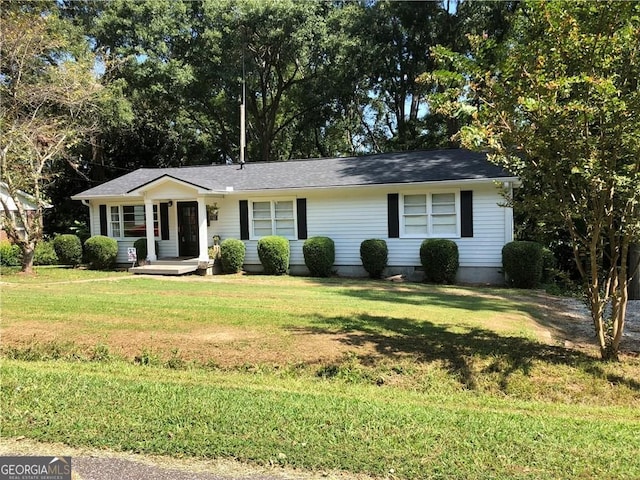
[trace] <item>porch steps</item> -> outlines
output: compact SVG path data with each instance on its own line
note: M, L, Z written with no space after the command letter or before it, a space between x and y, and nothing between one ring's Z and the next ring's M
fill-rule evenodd
M158 260L150 264L128 268L129 273L137 274L158 275L173 275L175 276L182 275L194 272L198 270L199 264L197 257L196 259L166 259Z

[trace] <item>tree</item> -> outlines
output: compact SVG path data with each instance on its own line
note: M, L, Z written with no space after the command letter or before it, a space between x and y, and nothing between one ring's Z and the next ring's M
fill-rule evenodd
M475 76L470 88L480 103L473 126L463 128L462 137L465 145L489 150L493 160L521 178L521 198L526 208L551 224L562 222L570 234L576 264L585 283L585 292L603 359L617 359L624 329L630 273L639 266L629 264L629 247L640 235L640 4L633 2L542 2L534 1L521 6L504 59L495 69ZM477 51L482 51L482 38L476 40Z
M3 224L8 236L22 251L22 270L27 273L32 270L34 250L43 233L43 210L47 204L47 187L59 170L59 162L63 160L75 163L70 154L71 150L92 128L101 99L102 90L93 73L94 63L82 34L68 22L59 17L55 3L15 2L4 6L1 13L2 27L0 34L0 128L2 132L0 147L0 177L18 208L15 215L4 215ZM19 192L26 192L32 196L37 206L34 212L26 213L19 200ZM9 212L8 206L3 202L4 211Z

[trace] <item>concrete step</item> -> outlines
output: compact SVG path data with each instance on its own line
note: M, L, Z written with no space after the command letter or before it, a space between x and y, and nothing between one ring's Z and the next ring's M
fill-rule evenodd
M128 268L129 273L137 274L158 275L182 275L194 272L198 269L197 260L195 264L190 263L168 264L161 264L155 263L150 265L146 265L135 267Z

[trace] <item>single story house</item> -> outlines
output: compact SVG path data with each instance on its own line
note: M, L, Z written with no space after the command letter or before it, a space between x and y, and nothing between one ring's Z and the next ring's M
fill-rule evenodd
M511 191L518 179L487 161L485 154L459 149L378 154L346 158L328 158L239 165L219 165L172 168L142 168L73 196L89 207L91 235L106 235L119 240L118 262L127 263L127 250L139 237L147 237L149 262L168 257L196 257L202 261L208 260L208 248L216 238L238 238L246 243L245 270L260 271L261 265L257 253L257 241L265 235L281 235L291 240L291 273L306 273L302 249L304 240L313 236L328 236L334 240L336 249L335 269L341 275L365 275L359 252L361 241L371 238L384 238L389 248L388 274L402 273L416 279L421 275L420 246L425 238L450 238L458 244L460 256L459 282L503 283L501 252L503 245L513 240L513 214L511 208L504 206L500 188Z
M18 209L16 201L21 204L27 216L31 215L37 208L37 200L31 195L22 191L18 191L14 198L9 193L7 185L5 182L0 182L0 241L5 240L9 240L4 225L4 216L8 215L18 221L17 229L19 235L23 235L24 230L24 226L17 215ZM50 204L45 206L44 208L51 208Z

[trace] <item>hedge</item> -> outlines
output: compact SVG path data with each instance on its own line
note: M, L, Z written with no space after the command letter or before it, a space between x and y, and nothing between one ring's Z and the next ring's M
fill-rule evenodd
M333 266L335 259L335 245L332 238L321 236L313 237L306 240L303 245L303 253L305 264L309 270L312 276L321 277L327 277L331 275L333 270Z
M98 270L107 270L115 267L118 250L118 245L116 240L105 236L98 235L88 238L84 245L85 247L86 257L89 264L90 268Z
M259 258L266 274L273 275L283 275L287 274L289 270L290 250L289 242L286 238L279 236L267 236L261 238L258 242L257 248Z
M513 241L505 245L502 250L502 261L504 270L507 276L508 285L518 288L535 288L539 283L542 277L543 269L543 249L542 245L536 242L526 241Z
M388 257L388 248L385 240L381 239L367 239L362 242L360 246L360 255L363 266L371 278L380 278L387 265Z
M60 264L76 266L82 263L83 249L81 241L77 235L69 234L65 234L55 237L53 241L54 248Z
M427 239L422 242L420 249L420 258L425 274L425 281L433 283L454 283L459 265L459 257L458 246L454 241L446 239Z
M220 247L220 259L223 273L237 273L241 272L245 260L246 248L245 244L240 240L232 238L228 238L221 242Z

